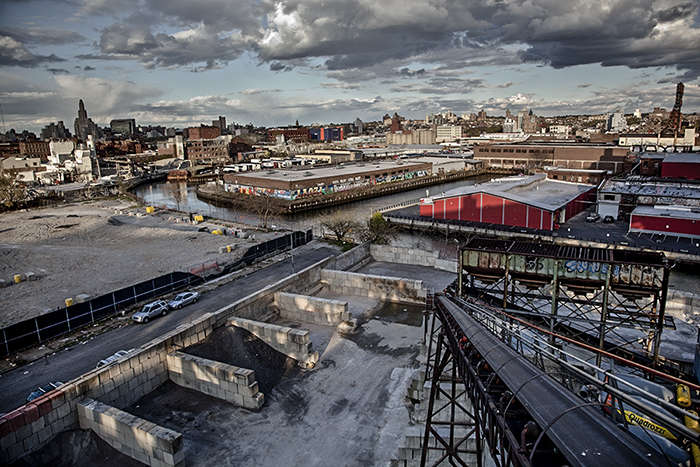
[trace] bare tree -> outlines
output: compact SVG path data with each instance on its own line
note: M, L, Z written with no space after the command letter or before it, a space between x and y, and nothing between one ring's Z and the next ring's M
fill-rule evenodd
M13 209L19 206L22 202L26 201L26 191L23 185L19 184L11 175L0 172L0 208Z
M254 195L236 194L231 198L235 208L252 212L258 217L260 228L267 229L269 224L272 219L287 212L285 201L262 193Z
M325 228L331 231L336 238L338 242L345 242L349 240L348 236L355 231L359 231L360 224L357 222L340 214L336 214L326 218L321 221L321 225Z

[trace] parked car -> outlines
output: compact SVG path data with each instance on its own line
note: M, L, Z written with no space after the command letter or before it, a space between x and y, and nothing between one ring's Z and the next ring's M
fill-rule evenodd
M612 216L608 215L603 218L603 223L609 223L607 224L613 223L615 222L615 218Z
M585 218L586 222L597 222L600 218L601 216L597 213L592 213Z
M168 305L164 300L158 300L147 304L142 308L142 310L133 314L132 319L136 322L141 323L145 323L149 321L149 319L159 316L165 316L169 310Z
M100 368L100 367L108 365L116 361L122 357L133 351L135 349L132 349L128 350L120 350L116 352L112 355L106 358L107 359L100 360L96 366L96 368Z
M198 292L191 291L187 291L177 294L167 305L172 309L179 309L185 306L197 302L200 296Z
M26 401L29 402L40 397L49 392L63 385L63 382L51 382L47 384L38 388L27 396Z

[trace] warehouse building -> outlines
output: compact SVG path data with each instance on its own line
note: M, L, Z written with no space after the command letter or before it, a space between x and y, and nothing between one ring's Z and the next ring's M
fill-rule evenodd
M525 177L509 177L486 183L461 187L436 196L421 199L419 209L421 216L444 220L456 220L525 227L534 229L555 230L563 223L589 206L595 199L595 186L547 179L544 173Z
M223 175L225 191L253 195L265 195L290 200L323 194L329 194L352 189L428 176L431 174L432 167L431 163L419 163L390 160L319 168L296 170L272 170L248 174L235 173Z
M615 174L623 171L629 152L627 148L608 145L577 143L522 142L524 143L509 143L478 145L474 146L474 158L485 161L488 165L494 167L524 169L543 168L547 166L575 169L594 169L605 170Z
M696 238L700 238L700 208L694 208L678 206L638 206L632 212L630 218L629 231L634 232L669 235L683 237Z
M665 178L682 178L692 180L700 180L700 153L674 153L666 155L661 164L661 176Z
M671 205L700 208L700 185L696 183L635 176L624 178L615 178L606 180L600 187L597 193L597 212L601 217L610 216L616 219L628 219L632 211L638 206Z

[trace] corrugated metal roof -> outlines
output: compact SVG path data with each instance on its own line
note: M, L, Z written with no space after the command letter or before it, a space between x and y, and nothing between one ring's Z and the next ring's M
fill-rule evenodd
M664 163L700 163L700 153L669 153L663 160Z
M594 185L581 184L547 179L545 173L536 175L519 177L508 177L485 183L460 187L446 192L440 195L431 196L431 200L442 199L479 193L483 193L504 198L526 204L549 211L554 211L561 208L582 194L594 188Z

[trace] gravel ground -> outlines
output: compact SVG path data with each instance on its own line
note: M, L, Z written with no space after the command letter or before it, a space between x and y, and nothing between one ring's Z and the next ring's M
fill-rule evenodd
M32 272L39 276L38 280L25 282L0 289L3 306L0 312L0 326L4 326L63 306L65 298L85 294L95 296L173 271L188 271L191 267L214 261L224 263L237 259L250 245L281 235L277 233L252 232L254 239L241 239L230 236L220 236L198 231L199 227L185 222L175 222L174 213L167 212L145 215L145 208L132 207L125 201L100 201L49 208L0 214L0 279L10 281L14 274ZM219 247L229 244L238 244L233 254L219 254ZM216 225L205 223L211 228Z

